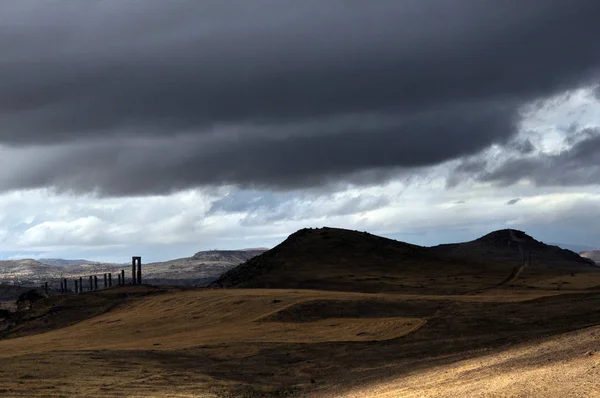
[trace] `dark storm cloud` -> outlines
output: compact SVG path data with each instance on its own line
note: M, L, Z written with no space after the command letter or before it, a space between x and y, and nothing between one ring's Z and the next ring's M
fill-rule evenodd
M365 171L424 166L475 153L493 143L507 143L516 132L521 104L595 81L600 65L600 34L600 3L594 0L500 2L472 0L382 0L375 3L354 1L174 1L33 2L25 0L3 4L0 26L0 143L39 155L0 179L0 189L46 186L83 191L94 189L113 195L155 193L201 185L233 184L284 188L315 185Z
M509 145L509 148L518 151L519 153L526 154L532 153L535 149L534 144L533 146L532 142L528 139L524 140L517 140L513 142Z
M534 156L510 158L490 170L480 172L476 178L481 181L494 183L504 186L511 185L525 178L531 180L536 186L579 186L600 183L600 129L586 129L577 133L579 140L570 147L556 154L549 154L543 153Z
M439 113L434 119L417 116L398 122L397 126L368 127L359 125L342 133L295 134L279 140L276 133L266 134L267 138L256 139L255 135L216 133L212 134L179 136L171 139L164 138L152 140L138 139L81 143L14 149L5 153L4 162L19 172L0 175L0 187L31 188L42 186L52 186L62 191L84 192L94 190L107 195L121 195L150 194L183 189L197 184L212 185L216 182L256 188L277 188L293 189L299 187L335 183L335 177L356 170L371 169L370 173L359 173L347 177L361 184L390 178L401 157L402 164L416 167L428 165L419 154L427 151L429 158L439 162L445 160L447 149L463 155L485 145L485 136L476 136L466 145L461 142L462 130L454 130L453 126L487 126L489 133L502 134L505 120L498 120L498 126L491 125L485 106L482 114L472 106L468 120L454 120L455 112L448 116ZM411 134L394 134L390 132L403 129L404 122L414 126L427 125L428 137L416 137ZM438 136L435 132L444 127L446 134Z

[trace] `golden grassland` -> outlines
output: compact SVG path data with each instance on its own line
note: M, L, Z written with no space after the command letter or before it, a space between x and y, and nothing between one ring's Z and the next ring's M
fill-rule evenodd
M327 319L305 323L260 321L265 317L301 302L314 299L363 299L369 295L352 293L252 290L200 290L173 293L150 297L122 308L67 327L41 334L0 341L0 358L60 350L107 350L111 349L128 350L172 350L190 348L195 346L233 342L272 342L311 343L341 341L385 340L395 338L416 330L425 322L421 319L408 317Z
M341 394L328 394L330 398L337 397L357 398L361 397L388 398L404 397L408 398L425 397L600 397L600 327L596 326L554 337L539 340L508 349L498 350L469 359L415 373L395 380L369 385Z
M527 289L494 289L466 295L379 294L285 289L221 289L153 291L145 286L129 286L81 295L61 296L59 302L50 300L31 322L55 323L49 331L37 334L27 329L21 336L0 340L0 397L70 396L137 397L265 397L269 396L370 397L559 396L547 394L550 390L561 391L560 396L594 396L597 392L600 329L592 326L600 322L591 307L600 304L600 292ZM56 323L56 317L69 310L76 301L97 300L99 296L104 298L110 310ZM124 301L123 294L143 294Z

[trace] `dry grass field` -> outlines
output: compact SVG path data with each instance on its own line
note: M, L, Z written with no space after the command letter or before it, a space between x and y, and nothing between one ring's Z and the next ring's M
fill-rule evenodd
M247 290L231 291L210 290L206 291L199 290L173 293L150 297L113 311L72 325L45 333L0 341L0 358L23 354L43 353L52 350L102 350L113 349L136 350L173 350L189 348L201 345L211 345L238 342L316 343L342 341L388 340L402 336L419 328L424 323L423 319L410 317L354 318L329 318L306 322L283 322L267 319L272 315L303 302L319 299L364 300L366 295L362 294L321 292Z
M532 240L536 261L524 268L518 269L519 250L505 243L506 230L466 244L474 258L464 258L469 251L457 244L430 249L349 231L327 229L297 233L279 247L227 274L219 283L233 287L204 289L126 285L90 293L54 296L42 300L0 322L0 397L318 397L600 397L600 270L559 249Z
M595 367L600 358L600 329L586 329L573 335L562 333L600 323L600 300L600 292L570 293L559 291L500 289L462 296L381 294L279 289L226 289L180 290L128 286L82 295L61 296L40 307L31 323L51 325L43 334L23 327L14 332L16 337L0 340L0 396L13 397L59 396L148 397L222 397L313 396L317 397L374 396L388 397L455 396L546 396L547 388L565 388L567 375L572 374L578 381L566 385L581 396L593 396L598 374ZM82 299L93 312L71 311ZM530 394L518 395L514 388L526 385ZM537 391L531 380L544 380ZM566 365L571 373L562 372Z
M376 398L419 397L600 397L600 327L597 326L550 338L542 339L513 347L482 354L467 360L414 373L393 381L378 383L341 394L330 394L329 397L372 397Z

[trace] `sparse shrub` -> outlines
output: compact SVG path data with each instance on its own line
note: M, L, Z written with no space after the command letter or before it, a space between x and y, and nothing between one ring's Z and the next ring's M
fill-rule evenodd
M16 302L18 310L28 309L32 304L41 300L48 297L44 293L37 291L39 290L32 289L20 295Z
M6 309L0 308L0 319L8 319L12 316L12 312Z

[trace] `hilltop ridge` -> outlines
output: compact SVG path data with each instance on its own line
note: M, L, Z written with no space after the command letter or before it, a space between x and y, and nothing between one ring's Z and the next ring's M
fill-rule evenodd
M596 265L591 261L567 249L563 249L557 246L546 244L535 239L523 231L512 229L505 229L492 232L472 241L452 244L443 244L430 248L439 254L455 258L461 258L480 263L492 261L497 263L514 264L522 261L522 254L519 247L531 254L532 264L537 267L542 266L549 268L585 268Z
M152 284L204 286L218 278L222 273L251 258L262 253L267 249L255 249L199 251L192 256L162 262L144 263L144 282ZM70 279L112 272L118 272L123 269L129 270L129 263L120 264L95 262L84 260L44 259L37 260L29 259L21 260L6 260L0 261L0 281L8 286L21 286L38 287L47 282L50 290L58 290L62 278ZM5 297L15 299L14 289L2 288Z
M378 236L365 232L359 232L336 228L325 227L319 229L305 228L294 233L274 248L223 274L214 284L220 286L259 287L280 287L335 288L335 284L354 285L363 284L368 285L375 280L373 275L369 276L365 271L375 274L392 274L395 266L390 264L403 260L407 262L417 258L435 261L426 248Z
M102 264L101 262L85 260L86 259L73 259L51 258L40 258L35 261L44 264L54 266L61 266L84 265L95 265Z
M248 260L253 257L258 256L269 249L263 248L253 248L251 249L227 250L216 250L200 251L191 256L191 259L195 260L214 261L233 263L241 263Z
M360 291L364 292L413 291L437 293L466 292L500 284L524 262L520 244L529 254L532 262L519 271L519 282L525 285L539 283L536 278L541 268L551 278L583 271L595 271L594 263L570 251L538 241L522 231L508 229L495 231L470 242L424 247L394 240L367 233L336 228L325 227L314 229L302 229L292 234L278 246L224 273L212 286L256 288L298 288Z

